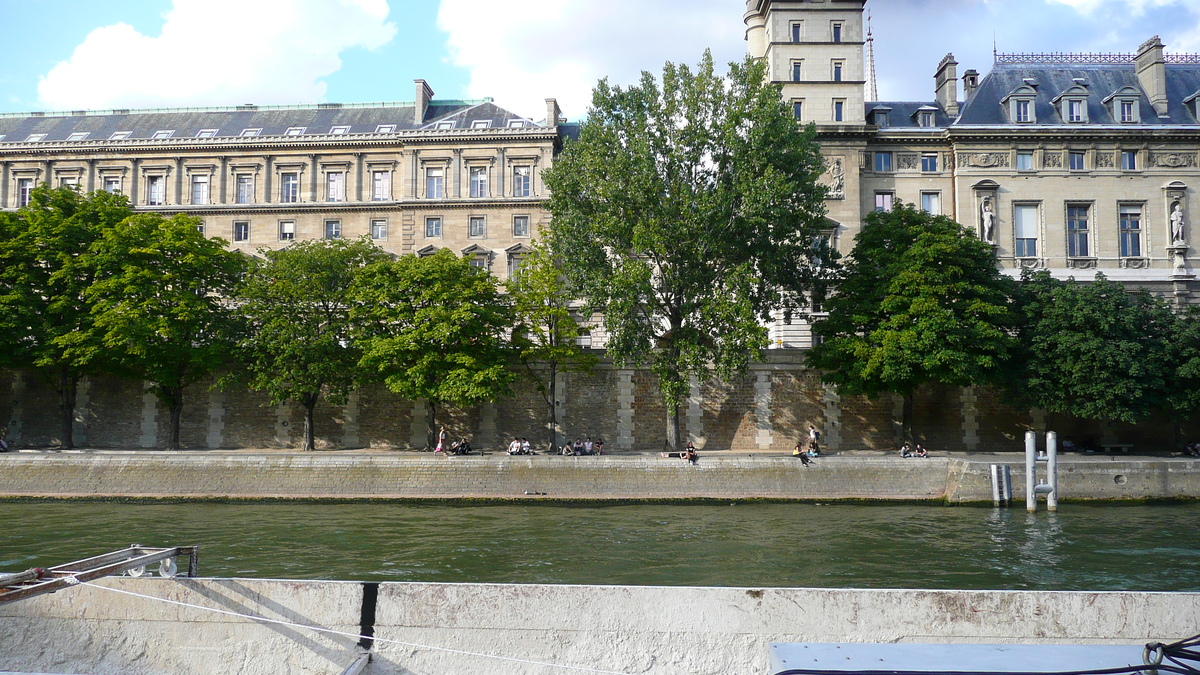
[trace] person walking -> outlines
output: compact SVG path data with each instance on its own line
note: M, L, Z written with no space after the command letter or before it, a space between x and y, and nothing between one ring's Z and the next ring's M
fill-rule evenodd
M822 433L816 429L814 425L810 424L808 425L809 445L809 452L812 456L816 456L820 454L819 441Z

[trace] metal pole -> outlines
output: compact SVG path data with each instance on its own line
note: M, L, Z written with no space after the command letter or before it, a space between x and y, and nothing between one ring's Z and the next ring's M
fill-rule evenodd
M1049 431L1046 436L1047 450L1047 481L1051 490L1047 493L1047 506L1049 512L1057 511L1058 491L1057 446L1057 432Z
M999 465L995 464L990 465L991 475L993 503L994 507L1001 507L1001 495L1000 482Z
M1037 511L1037 496L1036 492L1037 478L1036 449L1036 433L1033 431L1027 431L1025 435L1026 467L1026 503L1027 511L1032 513Z

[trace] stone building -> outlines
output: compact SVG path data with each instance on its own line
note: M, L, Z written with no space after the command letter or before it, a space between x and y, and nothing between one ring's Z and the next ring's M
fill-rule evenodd
M994 245L999 266L1014 276L1024 269L1046 269L1059 278L1091 279L1096 272L1171 299L1177 305L1200 302L1200 289L1187 254L1199 240L1190 225L1198 212L1190 206L1200 182L1197 154L1200 149L1200 56L1166 54L1157 36L1128 54L997 54L990 73L963 71L951 54L930 70L935 83L931 99L911 101L871 101L867 95L869 79L863 15L867 0L748 0L745 18L749 54L768 61L769 71L800 122L815 124L827 163L829 234L838 250L848 254L865 215L900 200L949 217L975 230ZM803 347L809 344L806 326L775 327L778 344Z
M542 172L551 165L560 143L560 112L554 99L547 99L546 121L539 123L504 110L490 101L436 100L426 81L417 80L413 103L332 104L50 113L0 114L0 208L11 211L25 204L35 184L78 185L84 192L102 189L126 194L139 211L192 214L201 218L206 234L226 239L238 251L281 247L296 239L369 237L389 252L425 254L446 247L505 278L518 263L530 240L547 220Z

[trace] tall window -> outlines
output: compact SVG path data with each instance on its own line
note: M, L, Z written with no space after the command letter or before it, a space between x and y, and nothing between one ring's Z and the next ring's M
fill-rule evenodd
M935 153L924 153L921 158L921 170L924 172L938 172L938 155Z
M1019 205L1014 208L1015 252L1016 257L1036 257L1039 226L1038 219L1038 205Z
M1021 151L1017 153L1016 169L1020 171L1029 171L1033 170L1033 152L1029 151Z
M1023 123L1031 122L1030 110L1031 102L1027 100L1019 100L1015 102L1015 112L1016 122Z
M236 203L243 204L253 203L254 199L254 184L252 175L244 174L239 174L236 178Z
M519 166L514 168L513 193L513 197L531 197L531 167L527 166Z
M445 169L441 167L428 167L426 170L426 198L431 199L439 199L444 198L445 174Z
M941 195L937 192L923 192L921 195L921 206L924 211L932 215L941 215Z
M165 176L150 176L148 178L147 205L163 205L165 202Z
M1083 122L1083 101L1077 100L1067 100L1068 122Z
M842 38L843 24L839 23L832 23L832 41L836 43L842 42Z
M1071 151L1069 154L1069 169L1073 171L1081 171L1085 169L1085 156L1084 152L1076 151Z
M281 221L279 224L279 241L290 241L295 239L295 225L294 221Z
M803 22L793 22L790 27L791 29L791 41L794 43L798 43L802 41L803 29Z
M834 120L839 122L844 121L844 115L845 101L834 101Z
M802 81L802 61L792 61L792 73L791 78L793 82L798 82Z
M121 191L121 178L117 176L104 176L104 191L111 193L116 193Z
M893 164L892 161L893 156L891 152L874 152L874 170L878 172L891 173Z
M246 221L235 221L233 224L233 242L245 242L249 241L250 222Z
M524 262L524 254L518 253L511 253L508 257L508 276L511 278L519 274Z
M832 61L832 69L833 81L838 82L842 81L843 77L844 61Z
M470 183L469 194L471 198L482 198L487 197L487 167L471 167L469 175Z
M430 238L441 237L442 235L442 222L440 217L427 217L425 221L425 236Z
M875 195L875 210L880 212L889 211L893 208L894 193L888 192L877 192Z
M797 120L803 120L803 101L793 101L792 104L794 118Z
M1122 163L1122 170L1137 170L1137 151L1131 150L1121 151Z
M390 172L386 171L374 171L372 174L372 199L375 201L385 201L390 200Z
M1142 209L1140 205L1121 205L1120 210L1120 257L1139 257L1143 254L1141 250L1142 218Z
M935 121L934 112L921 112L919 118L920 127L930 128L934 126Z
M1068 257L1087 257L1089 253L1088 235L1089 231L1089 206L1067 206L1067 215Z
M342 231L340 221L336 220L325 221L325 228L324 237L327 239L340 239Z
M1136 119L1134 109L1135 102L1131 101L1120 101L1120 121L1124 123L1134 122Z
M281 202L288 203L295 203L299 201L299 194L300 190L299 175L297 172L286 172L281 174Z
M529 216L525 215L513 216L513 237L530 237L530 223Z
M205 205L210 203L210 189L209 174L192 175L191 203L194 205Z
M18 207L22 207L27 206L30 202L31 194L33 187L34 179L26 178L22 178L17 180L18 192Z
M481 216L470 216L468 223L468 237L484 237L486 233L485 217Z
M340 202L345 201L345 173L341 172L331 172L327 174L327 201L332 202Z
M387 240L387 220L371 220L371 238L374 240Z

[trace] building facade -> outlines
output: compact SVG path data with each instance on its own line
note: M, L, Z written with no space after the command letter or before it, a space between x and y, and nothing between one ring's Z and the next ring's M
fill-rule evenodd
M228 240L232 248L250 253L260 248L280 248L297 239L369 237L388 252L426 254L447 247L504 279L514 270L532 238L548 220L542 175L561 146L558 105L548 98L545 122L536 122L500 108L491 101L436 101L427 82L417 79L414 102L353 105L243 106L203 109L125 110L94 112L0 114L0 209L13 210L25 205L33 187L41 183L124 193L139 211L188 214L202 218L205 233Z
M1178 306L1200 302L1200 291L1189 254L1198 241L1192 227L1200 178L1200 56L1166 54L1161 40L1152 37L1131 54L997 54L989 74L970 69L961 74L952 53L930 70L935 82L932 99L896 102L867 100L864 16L867 0L748 0L745 18L749 54L768 61L769 71L801 123L815 123L828 167L830 233L838 251L848 253L866 214L903 200L960 222L994 245L999 266L1013 276L1025 269L1048 269L1055 277L1088 280L1098 273L1168 298ZM806 346L808 334L805 326L776 326L777 345Z

